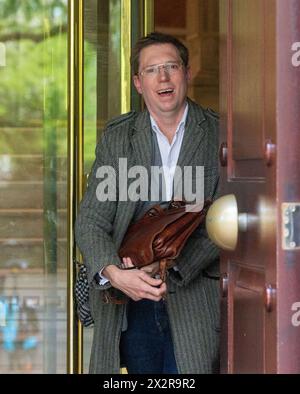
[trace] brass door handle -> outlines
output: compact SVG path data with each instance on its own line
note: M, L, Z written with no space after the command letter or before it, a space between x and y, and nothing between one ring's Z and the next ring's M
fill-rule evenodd
M238 213L238 208L236 198L232 193L219 198L212 204L207 213L206 220L206 229L211 240L222 249L231 251L236 248L238 237L238 231L246 231L247 227L248 217L247 213Z

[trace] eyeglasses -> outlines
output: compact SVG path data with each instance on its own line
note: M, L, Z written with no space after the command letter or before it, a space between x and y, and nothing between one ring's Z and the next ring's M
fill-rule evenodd
M162 69L167 73L170 75L175 74L179 71L183 64L178 62L167 62L169 63L164 63L156 65L145 67L140 73L139 71L139 75L149 77L153 77L159 74L160 70L161 69Z

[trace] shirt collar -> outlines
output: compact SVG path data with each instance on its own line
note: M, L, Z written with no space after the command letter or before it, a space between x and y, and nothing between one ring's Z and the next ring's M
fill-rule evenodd
M180 121L177 126L175 134L176 134L180 131L178 130L184 130L187 116L188 110L188 103L186 103L186 106L182 117ZM151 125L152 129L156 134L159 133L163 134L159 128L156 122L150 113L150 117Z

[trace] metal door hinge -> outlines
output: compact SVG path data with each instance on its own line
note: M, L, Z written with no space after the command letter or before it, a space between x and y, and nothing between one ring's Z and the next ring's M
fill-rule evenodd
M300 248L300 203L282 203L282 248L285 250L296 250Z

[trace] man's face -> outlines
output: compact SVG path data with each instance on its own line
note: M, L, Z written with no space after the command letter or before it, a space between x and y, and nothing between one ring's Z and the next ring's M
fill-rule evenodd
M184 109L187 92L188 82L190 78L190 74L189 69L186 69L182 63L178 50L171 44L155 44L142 49L139 59L139 70L142 74L134 76L134 83L137 90L143 97L146 105L151 115L157 118L165 116L175 115ZM161 65L166 64L179 64L178 70L169 72L165 67L159 67L159 72L150 74L142 72L150 66Z

